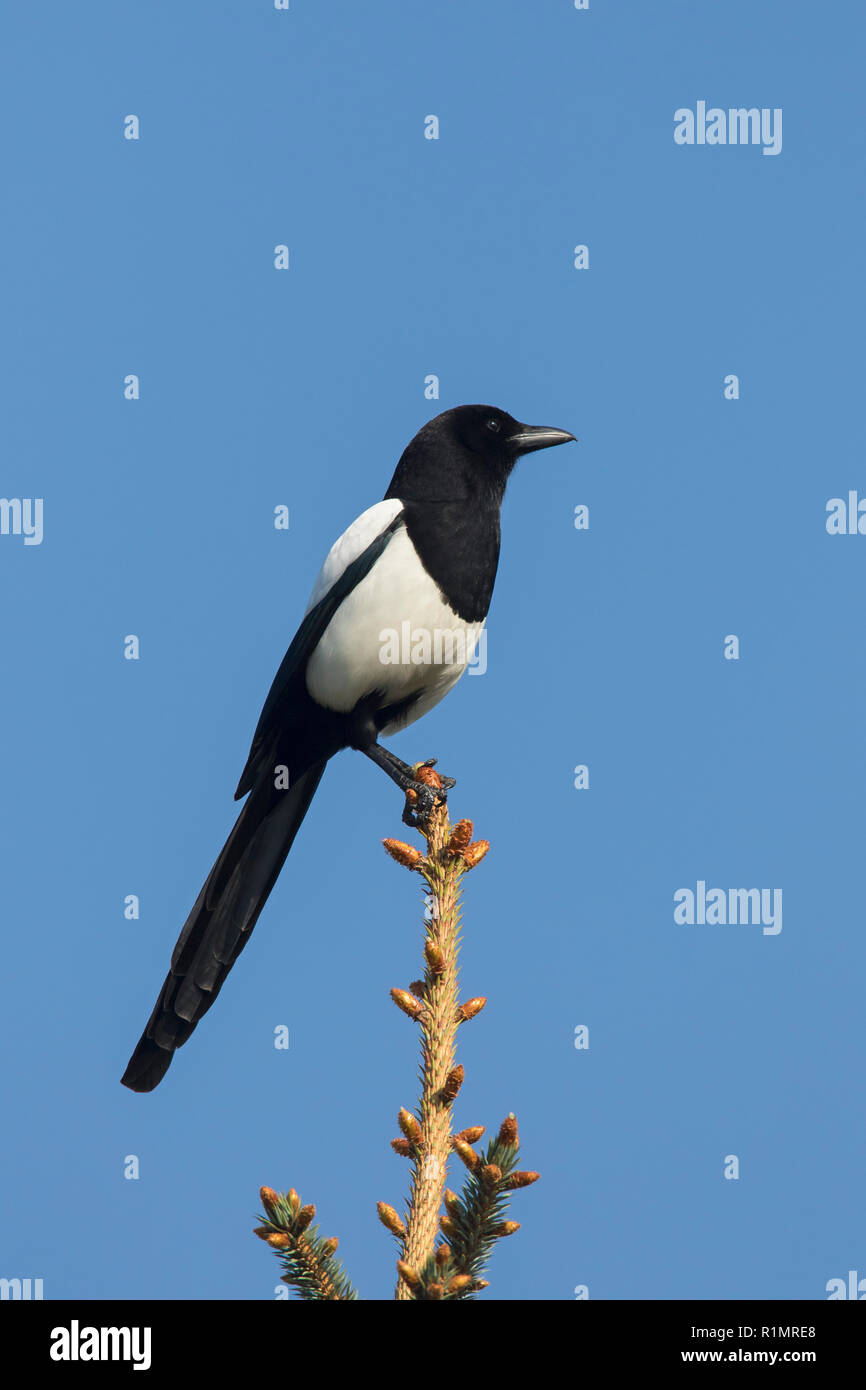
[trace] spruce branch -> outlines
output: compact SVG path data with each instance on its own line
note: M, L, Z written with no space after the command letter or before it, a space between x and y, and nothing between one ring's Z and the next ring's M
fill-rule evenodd
M426 841L426 854L399 840L384 840L385 849L398 864L421 875L426 886L424 976L406 988L392 988L391 999L421 1030L420 1102L415 1113L402 1107L397 1114L400 1134L390 1142L394 1152L411 1163L409 1204L404 1216L383 1200L377 1204L378 1218L400 1246L396 1300L445 1301L470 1299L489 1284L482 1274L496 1241L516 1233L520 1223L506 1219L511 1193L536 1181L539 1173L517 1169L519 1143L516 1117L509 1114L495 1138L480 1152L476 1147L485 1132L483 1125L472 1125L452 1133L452 1109L466 1077L463 1065L455 1062L457 1029L474 1019L487 1004L484 995L459 1002L458 985L462 876L484 858L490 848L487 840L472 841L472 821L462 820L452 827L443 801L436 802L425 820L418 814L419 796L410 789L403 821L420 831ZM313 1224L316 1207L303 1204L294 1188L285 1195L263 1186L260 1194L265 1213L254 1233L271 1246L285 1271L281 1279L307 1301L354 1301L359 1297L335 1255L338 1240L324 1238ZM444 1187L451 1155L460 1160L468 1172L461 1196ZM415 779L438 791L454 783L438 777L430 762L414 768Z
M421 874L427 886L429 912L426 924L425 975L418 995L392 989L392 998L421 1028L421 1072L422 1092L417 1117L402 1109L399 1122L410 1151L412 1166L408 1215L396 1294L398 1300L417 1298L429 1281L422 1277L433 1257L451 1142L451 1110L454 1092L455 1050L458 1019L457 966L460 926L460 882L464 868L460 851L469 846L472 824L463 822L452 830L445 805L440 802L419 828L426 841L426 856L405 856L399 861ZM438 790L442 782L431 766L415 768L417 779ZM396 858L392 842L386 842L386 849Z
M472 1154L471 1162L466 1162L468 1174L461 1196L449 1190L444 1197L447 1215L441 1219L441 1228L448 1239L454 1273L468 1277L468 1283L455 1295L462 1299L470 1297L484 1283L479 1281L496 1241L515 1233L520 1223L505 1220L512 1191L538 1180L538 1173L518 1171L519 1142L516 1118L512 1113L503 1123L496 1138L480 1153L476 1153L466 1141L455 1137L455 1149L459 1143Z
M315 1216L315 1206L303 1206L294 1188L284 1195L262 1186L260 1194L265 1213L254 1232L274 1249L285 1271L281 1280L296 1290L303 1301L355 1301L358 1297L335 1254L338 1244L337 1238L322 1238L318 1227L311 1224Z
M484 1126L472 1126L452 1135L452 1107L464 1081L464 1067L455 1061L457 1029L479 1015L487 1000L481 995L459 1003L458 982L462 876L485 857L490 843L472 840L473 822L464 819L451 826L445 805L440 802L417 828L426 839L426 855L397 840L384 840L386 850L399 864L422 875L427 889L426 939L424 946L425 975L407 990L391 989L392 1001L421 1028L421 1097L416 1116L403 1108L397 1117L402 1134L391 1142L396 1153L411 1160L410 1195L405 1223L388 1204L379 1203L379 1218L401 1243L395 1299L425 1301L468 1299L488 1284L480 1277L496 1241L516 1232L519 1223L506 1220L510 1191L539 1176L516 1173L519 1150L516 1119L510 1115L495 1138L481 1154L474 1149L484 1132ZM465 1165L469 1174L461 1197L445 1190L448 1161L453 1152ZM414 768L416 778L437 789L442 785L431 764ZM440 1216L444 1196L447 1213Z

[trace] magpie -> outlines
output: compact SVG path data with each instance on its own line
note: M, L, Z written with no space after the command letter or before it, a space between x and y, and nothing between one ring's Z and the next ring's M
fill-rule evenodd
M403 452L383 500L362 513L331 548L313 588L307 608L265 700L234 799L248 797L180 933L159 998L121 1081L135 1092L152 1091L217 996L245 944L276 881L330 758L344 748L359 750L381 768L409 797L404 819L423 821L454 780L443 778L443 791L435 792L378 740L407 727L438 703L460 678L473 656L490 604L500 551L500 509L509 476L519 456L576 439L566 430L525 425L495 406L463 405L440 414L423 426ZM413 640L412 659L388 660L384 638L407 625Z

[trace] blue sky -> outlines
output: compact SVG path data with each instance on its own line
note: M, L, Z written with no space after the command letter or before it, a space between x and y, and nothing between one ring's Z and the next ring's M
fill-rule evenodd
M4 1100L2 1276L43 1277L46 1298L273 1298L278 1265L250 1233L262 1182L313 1200L364 1297L390 1297L395 1254L374 1203L403 1204L408 1172L389 1149L399 1107L416 1099L415 1032L387 996L420 972L418 883L386 859L378 840L402 832L396 789L357 753L334 761L252 941L215 1006L152 1096L132 1095L118 1081L151 1008L179 929L235 816L232 795L262 703L331 541L385 490L404 443L438 409L478 400L578 434L579 444L525 458L509 484L485 675L466 678L439 708L392 743L409 761L433 755L459 781L450 802L494 848L467 883L463 991L490 1001L459 1041L468 1076L455 1111L460 1126L519 1116L525 1161L543 1180L511 1207L523 1230L494 1254L490 1295L500 1299L641 1298L824 1298L827 1280L866 1270L862 1193L864 657L860 605L866 537L826 533L827 500L866 490L862 437L863 15L842 4L568 3L379 4L161 3L16 6L3 16L4 231L3 496L44 499L43 543L0 534L4 603ZM674 144L674 111L702 102L783 110L783 150ZM674 892L697 886L783 889L783 928L675 924ZM274 270L275 245L290 246L290 270ZM140 661L122 659L129 633L140 637ZM126 115L140 117L140 140L122 138ZM140 376L140 400L123 399L127 374ZM140 895L140 920L123 918L128 893ZM290 507L290 529L273 529L276 505ZM291 1030L287 1053L272 1047L278 1024ZM589 269L573 268L575 245L589 247ZM589 530L574 529L576 505L589 506Z

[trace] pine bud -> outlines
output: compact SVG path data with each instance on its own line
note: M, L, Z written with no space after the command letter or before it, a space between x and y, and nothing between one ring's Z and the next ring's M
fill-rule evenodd
M413 1147L409 1140L403 1137L399 1137L391 1140L391 1146L395 1153L403 1157L412 1158L414 1153Z
M519 1143L518 1126L516 1117L512 1112L502 1123L499 1132L497 1142L501 1145L508 1147L518 1147Z
M513 1221L506 1221L492 1229L492 1234L498 1238L510 1236L520 1229L520 1223Z
M457 1229L454 1221L448 1216L444 1215L440 1217L439 1224L440 1229L444 1235L450 1239L453 1239Z
M269 1236L273 1233L272 1228L265 1226L258 1226L253 1229L253 1233L262 1240L268 1240Z
M295 1223L295 1234L299 1235L308 1229L315 1217L316 1209L314 1205L310 1204L301 1208Z
M418 1019L423 1011L423 1005L421 1001L405 990L394 988L390 992L392 1000L405 1014L414 1020Z
M457 1274L448 1282L447 1291L450 1293L457 1293L466 1290L473 1282L472 1277L465 1274Z
M289 1248L291 1244L291 1240L287 1234L283 1232L274 1232L267 1237L267 1243L276 1249L282 1249Z
M445 1244L441 1244L436 1248L435 1255L435 1262L440 1269L447 1263L451 1255L451 1250L449 1245Z
M470 844L473 828L471 820L464 819L458 822L454 828L450 838L445 847L445 853L450 856L462 856Z
M453 1148L467 1168L472 1172L477 1167L480 1161L479 1156L470 1145L460 1138L455 1136L452 1142Z
M443 1298L444 1292L444 1283L437 1281L430 1283L427 1287L427 1294L430 1299L435 1300L439 1300Z
M287 1195L287 1200L294 1216L297 1216L301 1206L301 1200L299 1195L293 1187Z
M463 1065L458 1063L448 1074L440 1092L440 1096L444 1103L451 1104L456 1097L463 1083L465 1072Z
M475 1017L484 1007L487 1001L486 997L472 997L458 1008L458 1022L468 1021Z
M322 1256L327 1258L333 1255L337 1249L339 1244L338 1238L334 1237L324 1241L320 1248Z
M275 1206L279 1200L279 1194L268 1186L262 1186L259 1193L261 1201L266 1208L271 1209Z
M461 1130L456 1137L461 1139L470 1144L476 1144L485 1132L485 1126L472 1126Z
M474 868L486 855L490 848L490 842L486 840L479 840L469 845L462 856L464 865L467 870Z
M447 1210L452 1216L459 1213L461 1206L460 1197L452 1190L446 1188L443 1195L443 1199Z
M480 1176L485 1185L492 1187L497 1186L501 1180L502 1176L501 1168L494 1164L486 1164L480 1170Z
M442 786L442 780L433 765L434 761L413 765L413 775L415 780L438 791Z
M397 1261L397 1269L400 1276L409 1288L414 1292L421 1288L421 1281L417 1271L403 1260Z
M440 947L435 943L429 940L425 944L424 952L426 960L429 968L432 974L437 975L443 973L445 966L445 962L444 955Z
M414 847L410 845L395 839L384 839L383 844L387 852L396 862L411 870L419 869L425 862L423 854Z
M516 1190L530 1185L539 1180L540 1174L534 1171L518 1171L511 1174L505 1181L503 1185L505 1190Z
M398 1114L398 1121L405 1137L414 1144L420 1143L422 1137L422 1131L421 1126L416 1117L403 1107Z
M379 1202L376 1207L380 1221L394 1236L404 1237L406 1233L406 1227L396 1210L385 1202Z

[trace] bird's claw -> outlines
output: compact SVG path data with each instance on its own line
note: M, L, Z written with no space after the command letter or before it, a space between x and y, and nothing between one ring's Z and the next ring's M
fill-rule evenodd
M446 801L446 788L437 789L421 782L413 781L405 787L406 801L402 817L403 823L415 829L428 820L436 806ZM454 781L449 780L452 786Z

